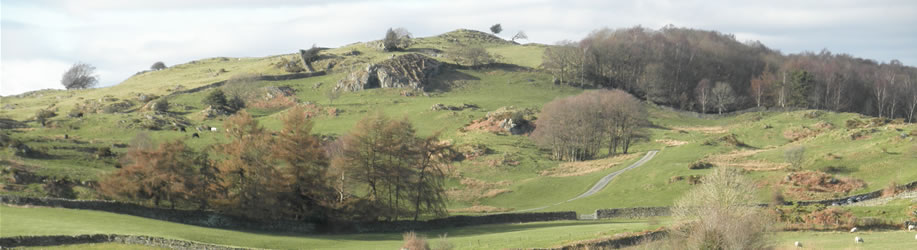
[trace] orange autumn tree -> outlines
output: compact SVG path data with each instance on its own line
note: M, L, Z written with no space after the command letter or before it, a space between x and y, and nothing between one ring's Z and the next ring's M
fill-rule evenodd
M284 194L280 196L285 215L297 219L321 217L326 214L324 210L327 206L328 202L333 199L333 191L325 177L329 165L329 161L319 138L312 134L313 123L306 118L306 111L297 106L286 113L283 118L284 128L277 134L272 145L272 157L281 168Z
M134 148L129 151L126 160L129 164L104 178L99 184L101 193L106 196L119 198L134 201L151 201L154 206L159 206L162 201L167 201L172 208L182 204L206 206L206 197L202 196L208 186L208 172L210 167L206 155L195 151L187 146L180 140L160 144L157 148Z

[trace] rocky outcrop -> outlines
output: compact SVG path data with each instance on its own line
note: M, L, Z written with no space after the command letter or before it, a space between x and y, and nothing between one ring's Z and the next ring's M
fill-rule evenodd
M415 90L422 90L432 77L439 73L440 62L425 56L418 54L405 54L384 61L378 64L369 64L364 68L353 72L338 83L334 90L356 91L374 88L405 88Z

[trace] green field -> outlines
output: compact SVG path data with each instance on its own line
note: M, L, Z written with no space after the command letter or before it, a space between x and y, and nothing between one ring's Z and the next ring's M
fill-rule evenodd
M260 248L289 249L393 249L400 247L401 233L371 234L314 235L284 235L216 229L192 226L137 217L103 212L56 208L27 208L0 206L4 218L0 223L0 233L3 237L23 235L68 235L91 234L121 234L154 236L225 245ZM483 249L549 247L574 241L613 235L619 233L640 231L660 227L647 221L636 220L604 221L567 221L477 226L438 230L418 233L426 235L434 242L439 235L447 235L448 241L455 245L457 249Z

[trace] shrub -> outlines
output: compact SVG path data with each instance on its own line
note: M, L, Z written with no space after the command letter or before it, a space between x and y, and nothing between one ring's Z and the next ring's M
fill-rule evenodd
M116 155L112 152L110 147L98 147L95 152L94 155L96 159L100 159L104 158L113 157Z
M798 171L796 170L801 170L802 165L804 160L805 152L806 150L804 146L798 146L785 150L785 158L788 163L791 164L791 170Z
M404 242L401 249L414 250L430 250L428 243L426 241L425 237L418 235L415 232L411 231L403 234L403 238Z
M225 95L223 91L219 89L215 89L208 94L202 101L202 104L210 106L215 109L224 109L227 105L227 100Z
M245 102L242 98L237 95L229 99L226 106L227 110L233 113L241 110L245 108L246 107L246 103Z
M705 169L712 168L714 165L708 162L700 161L699 161L692 163L689 167L689 169L695 170L700 169Z
M153 108L154 111L163 112L168 112L169 107L170 105L167 99L168 98L163 97L161 98L160 98L154 103Z
M154 71L162 70L167 68L165 64L163 62L159 61L153 64L150 69Z
M847 129L853 129L858 128L864 125L864 123L860 120L855 118L853 119L847 120L845 125Z
M43 128L46 124L48 119L49 119L58 115L55 112L51 110L41 109L36 113L35 118L40 124Z
M448 235L444 234L439 236L439 238L434 244L431 249L434 250L451 250L455 248L455 247L452 243L448 241L447 236Z

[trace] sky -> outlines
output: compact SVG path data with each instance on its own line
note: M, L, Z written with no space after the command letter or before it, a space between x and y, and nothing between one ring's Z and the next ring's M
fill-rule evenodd
M884 62L896 59L906 65L917 66L917 0L829 0L817 1L795 0L740 1L718 0L649 0L645 1L579 0L546 1L540 0L501 1L495 0L429 0L407 1L383 0L270 0L254 1L232 0L163 0L141 1L109 0L0 0L0 95L9 95L47 88L61 89L60 77L73 63L82 62L95 66L102 86L113 86L160 60L168 66L211 57L258 57L290 53L315 44L322 47L337 47L356 42L381 39L389 27L405 27L417 37L432 36L461 28L486 31L493 24L500 23L505 30L500 35L507 39L520 30L525 31L530 42L550 44L563 40L579 40L596 29L640 26L657 29L667 25L717 31L734 34L739 41L757 40L771 48L787 53L828 50Z

